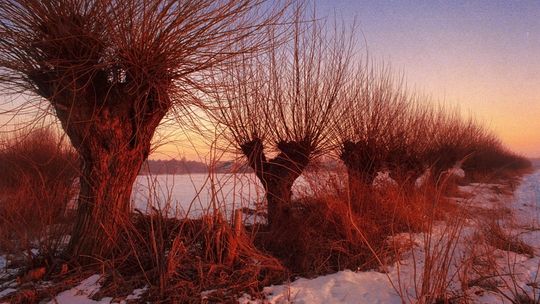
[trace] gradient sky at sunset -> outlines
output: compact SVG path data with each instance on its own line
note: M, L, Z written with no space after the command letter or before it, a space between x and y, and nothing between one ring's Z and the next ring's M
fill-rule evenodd
M389 63L394 70L405 75L409 86L430 95L433 99L459 105L464 113L473 115L497 134L506 146L517 152L530 157L540 157L540 1L501 1L495 0L473 1L460 1L316 0L316 9L320 15L335 16L351 24L356 20L360 50L365 55L367 50L372 59ZM160 153L154 154L154 158L178 157L179 152L189 158L197 158L190 144L178 139L175 145L168 144L159 149Z
M351 23L356 17L360 35L364 36L367 44L363 44L362 51L368 50L371 57L390 63L394 69L404 73L409 84L437 99L459 104L465 112L470 112L498 134L505 144L513 150L532 157L540 157L540 1L501 1L495 0L473 1L403 1L317 0L317 10L321 13L340 16Z
M332 0L314 0L319 15L336 16L351 25L355 19L358 27L359 52L365 55L367 51L372 59L389 63L394 71L405 74L409 86L429 95L434 99L460 105L464 113L471 113L496 133L509 148L530 157L540 157L540 0L521 1L517 0L450 1ZM186 141L181 133L166 137L170 142L161 146L151 158L204 158L208 148L192 135L192 141ZM193 146L197 147L202 154L197 155ZM0 123L10 117L0 117Z

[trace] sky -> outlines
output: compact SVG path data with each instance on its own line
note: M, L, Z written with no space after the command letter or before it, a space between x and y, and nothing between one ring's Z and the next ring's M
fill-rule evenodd
M356 23L360 52L369 54L370 58L389 64L395 72L405 75L408 86L430 96L436 100L459 106L464 114L474 116L491 130L512 150L528 157L540 157L540 0L530 1L511 0L455 1L329 0L315 0L316 11L321 15L334 16L350 24ZM164 158L173 157L180 153L189 158L199 158L193 154L192 142L178 140L161 148L153 157Z
M540 157L540 1L499 0L473 1L405 1L319 0L315 2L320 13L339 17L348 22L356 21L358 32L362 50L368 52L372 58L384 61L406 76L408 85L430 95L435 99L459 105L464 113L471 113L499 136L505 145L517 152L530 157Z
M368 53L370 58L390 64L394 71L404 74L409 86L438 100L459 105L464 113L471 114L496 133L506 146L514 151L529 157L540 157L540 0L530 1L510 0L452 1L332 0L313 0L319 15L335 16L351 24L355 22L358 28L356 32L360 53ZM164 136L158 135L161 144L151 158L170 158L207 159L208 145L192 136L188 141L182 130L175 134ZM167 128L162 128L163 133L168 133Z

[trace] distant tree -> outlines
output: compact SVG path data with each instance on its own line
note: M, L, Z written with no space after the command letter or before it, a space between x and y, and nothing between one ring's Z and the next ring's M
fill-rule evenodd
M359 198L365 186L370 187L378 172L388 167L390 158L398 156L399 150L406 142L403 132L408 118L406 114L409 106L409 97L403 87L402 79L393 77L389 68L384 66L378 67L367 63L355 72L354 79L344 95L344 100L340 105L339 115L335 117L335 133L333 137L337 144L337 153L347 168L351 198L355 199Z
M466 119L463 118L458 108L452 108L441 106L433 114L433 118L431 122L431 128L428 132L429 140L426 148L424 152L424 159L431 172L432 179L436 181L441 177L444 172L453 167L459 162L465 159L471 151L471 147L478 141L488 134L487 130L472 118Z
M293 184L306 168L311 160L328 151L332 144L329 136L337 106L348 79L352 53L352 44L348 37L349 33L345 30L330 32L326 30L322 21L304 21L312 18L305 18L299 12L294 28L293 38L279 47L271 48L269 52L257 58L247 58L242 65L234 65L226 72L229 76L224 81L229 83L222 92L213 96L217 106L213 114L215 119L225 127L225 133L228 139L246 159L265 189L269 222L270 226L275 226L291 207L291 197ZM218 83L224 82L219 78Z
M423 157L429 142L429 133L431 120L432 108L429 103L429 99L422 95L409 93L407 97L407 107L403 109L390 131L387 149L387 155L385 159L385 165L391 176L400 186L405 188L414 186L416 181L425 171L428 166L427 162Z
M262 0L130 0L126 1L104 0L4 0L0 5L0 80L10 92L31 94L47 101L83 161L77 217L68 250L72 257L106 255L113 248L118 235L118 224L126 220L130 211L130 196L135 178L150 151L150 143L156 129L167 113L177 112L194 103L199 103L197 90L205 88L205 72L241 54L246 57L265 46L262 28L277 21L285 6L272 5Z

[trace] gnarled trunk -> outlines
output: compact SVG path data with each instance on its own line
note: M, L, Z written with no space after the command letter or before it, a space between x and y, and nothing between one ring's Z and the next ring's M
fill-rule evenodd
M266 194L267 207L268 213L268 222L271 227L273 224L278 223L280 219L287 215L291 207L292 187L295 180L302 174L286 168L281 168L275 167L269 170L275 171L277 170L281 171L278 176L270 172L263 172L264 177L259 179L264 186Z
M106 71L60 77L66 73L55 70L43 70L31 75L40 95L50 101L63 128L80 157L82 162L77 214L67 252L73 259L105 257L114 250L120 228L118 225L129 218L130 208L130 198L133 184L142 164L148 156L152 137L158 125L170 107L170 101L166 92L155 87L135 86L132 79L127 78L121 81L114 80Z
M131 151L122 151L118 148L115 154L102 151L88 155L82 155L84 166L80 180L80 194L79 194L77 215L68 250L71 257L88 256L107 256L114 247L121 225L128 220L131 208L130 203L130 198L134 182L141 166L146 157L143 149L139 147Z
M360 142L355 143L347 140L343 145L340 157L347 169L349 185L349 196L352 202L361 203L357 201L362 198L362 192L367 188L371 187L378 171L383 168L383 155L380 155L381 152L370 148L366 143Z
M165 114L165 110L141 111L134 111L132 107L124 103L115 104L107 103L99 106L71 108L68 110L60 106L56 107L57 114L63 126L73 145L79 153L82 163L77 214L68 249L68 254L73 258L81 260L80 258L105 257L113 253L120 229L120 225L129 219L131 207L130 200L133 185L143 163L148 157L152 137L159 123ZM155 101L150 98L145 100L150 104Z
M395 149L388 155L387 167L390 173L390 177L396 181L399 186L405 189L411 189L415 187L417 179L425 172L425 166L418 154L399 149Z
M278 144L278 148L281 152L273 159L267 160L263 150L263 145L261 140L257 138L241 146L243 152L248 159L250 167L255 171L256 175L262 183L266 193L266 197L268 214L268 223L270 227L274 227L279 221L291 208L292 187L295 181L302 173L307 166L311 156L311 147L307 142L283 141Z

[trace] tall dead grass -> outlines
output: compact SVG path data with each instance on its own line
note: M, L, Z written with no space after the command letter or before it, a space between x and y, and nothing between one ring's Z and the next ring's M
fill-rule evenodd
M121 233L118 242L113 249L116 259L96 260L93 267L101 270L105 278L102 288L95 298L106 296L126 296L136 288L148 287L143 299L153 302L174 303L231 302L244 293L262 298L262 288L267 285L280 283L287 279L287 272L279 260L254 245L252 237L244 228L240 216L240 209L230 211L231 205L224 201L226 196L214 172L209 172L204 186L210 191L208 201L200 202L208 206L202 214L194 217L188 213L177 212L178 206L170 193L160 200L157 192L166 191L154 179L148 178L150 191L148 199L149 207L145 213L138 211L131 216L129 220L120 224ZM227 220L229 212L236 215L235 220ZM195 198L187 209L192 210ZM205 190L197 188L197 193Z
M25 260L23 265L31 269L40 266L51 266L56 258L60 255L64 247L72 220L70 205L76 194L75 179L78 175L78 162L75 153L50 129L42 129L27 133L20 133L2 138L0 154L0 171L2 175L0 182L1 195L0 200L0 250L9 254L16 261Z
M108 268L106 280L100 294L128 295L135 288L147 285L149 290L146 296L153 301L160 301L178 303L199 303L204 297L209 301L232 301L242 293L259 294L264 286L285 280L284 269L278 260L258 250L246 235L233 227L218 214L204 216L199 219L168 219L157 213L135 215L129 223L125 223L117 254L120 258L114 261L107 261L104 266Z
M111 296L127 296L135 288L149 286L143 300L188 303L233 301L245 292L262 299L262 288L270 284L277 284L300 275L310 277L346 269L384 269L400 259L401 254L411 249L406 243L398 242L392 237L403 232L422 232L425 251L415 259L422 260L425 266L422 273L417 274L414 299L420 299L426 303L449 300L449 276L454 272L452 255L460 235L462 221L454 218L455 210L445 199L440 183L412 189L393 184L387 184L377 188L366 186L359 197L351 198L346 181L346 171L312 167L304 176L306 190L295 197L293 208L281 218L276 229L268 230L262 225L243 225L218 212L227 205L214 178L209 176L209 182L213 183L210 203L214 205L200 218L175 217L175 207L170 194L166 202L159 202L145 214L134 213L127 222L120 223L120 238L114 249L116 259L96 259L92 269L99 269L105 276L102 290L94 297ZM450 221L442 234L433 234L435 224L442 220ZM407 293L401 294L406 299ZM401 288L398 281L397 290Z
M295 207L287 216L282 218L275 231L261 232L257 235L256 244L281 260L292 276L300 275L309 277L317 275L332 273L344 269L371 269L386 266L380 263L392 263L396 257L394 247L389 242L389 237L402 232L416 232L428 230L429 218L443 219L445 210L451 210L438 196L434 195L434 188L425 188L414 191L402 191L402 188L389 185L379 191L366 186L361 197L354 198L356 203L352 204L347 188L345 171L338 171L321 178L321 172L312 176L305 176L307 187L306 193L300 195L295 201Z

